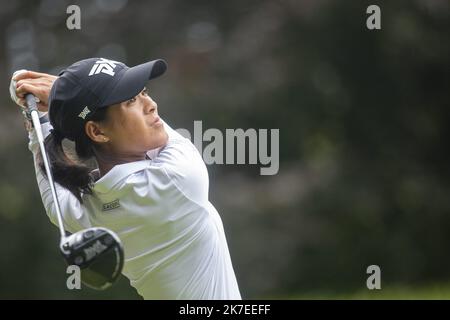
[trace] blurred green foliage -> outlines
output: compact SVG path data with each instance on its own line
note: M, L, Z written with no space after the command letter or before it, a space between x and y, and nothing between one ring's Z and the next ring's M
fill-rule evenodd
M0 8L1 39L0 76L2 118L0 122L0 238L0 298L60 298L133 299L139 297L124 278L111 290L104 292L66 290L64 264L57 250L58 232L47 220L37 189L32 163L20 115L9 99L7 92L10 74L16 69L26 68L55 73L75 61L92 56L102 56L125 61L129 66L163 56L169 63L169 73L149 85L150 93L157 101L162 115L173 127L192 129L194 120L203 120L203 128L280 128L280 172L274 176L259 176L259 165L209 165L211 200L222 216L236 273L244 298L279 297L313 298L322 292L322 297L355 298L373 298L365 287L367 266L373 264L381 266L383 287L404 287L383 297L404 298L429 296L410 294L407 288L450 281L450 259L447 252L450 241L450 179L448 143L449 133L449 2L444 0L376 1L381 9L381 30L369 31L366 27L368 1L305 0L251 1L72 1L81 7L83 29L70 31L65 26L67 1L2 1ZM448 289L444 295L430 295L437 298L449 298Z

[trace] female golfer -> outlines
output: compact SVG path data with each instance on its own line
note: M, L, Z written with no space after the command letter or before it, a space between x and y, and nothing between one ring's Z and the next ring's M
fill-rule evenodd
M48 112L48 122L45 116L41 118L46 149L49 156L66 229L72 233L89 227L105 227L115 232L123 243L125 254L123 273L144 299L241 299L220 216L208 199L209 180L206 166L194 145L171 128L158 115L158 107L145 88L147 81L163 74L168 66L163 60L155 60L130 68L120 62L99 58L89 58L75 63L60 73L59 77L30 71L17 74L12 80L12 97L19 105L23 105L25 93L33 93L39 100L39 111ZM38 156L39 148L35 131L29 126L29 148L33 154L38 185L46 212L53 223L57 224L50 188ZM73 141L77 160L64 151L68 149L62 146L63 138ZM83 162L94 158L99 169L91 171Z

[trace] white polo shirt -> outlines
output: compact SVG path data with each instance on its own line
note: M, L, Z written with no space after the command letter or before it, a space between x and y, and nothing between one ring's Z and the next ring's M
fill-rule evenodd
M118 165L114 167L105 175L95 182L92 195L82 194L82 205L71 192L56 183L56 188L66 230L72 233L90 227L105 227L117 233L123 243L125 255L123 274L129 279L131 284L144 299L241 299L229 252L221 219L217 211L208 199L209 180L206 167L198 151L192 143L163 122L170 139L165 147L147 152L150 159ZM36 162L36 156L40 151L34 130L29 133L29 149L33 152L37 180L43 203L50 220L57 225L53 201L49 184ZM48 135L51 127L47 122L43 127L44 137Z

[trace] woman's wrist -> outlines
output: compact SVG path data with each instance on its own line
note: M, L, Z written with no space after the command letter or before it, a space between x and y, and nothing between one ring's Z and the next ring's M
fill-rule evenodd
M25 129L29 132L34 129L33 123L31 119L31 116L25 111L23 111L24 119L24 123ZM39 119L41 124L43 124L49 122L49 120L48 113L43 113L39 112L43 115L40 115Z

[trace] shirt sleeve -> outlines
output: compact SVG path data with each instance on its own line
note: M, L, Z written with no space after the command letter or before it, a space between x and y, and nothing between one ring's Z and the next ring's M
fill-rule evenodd
M73 233L82 229L90 227L89 221L86 215L84 214L82 206L76 197L67 189L55 182L55 188L60 206L61 214L62 212L64 226L67 231ZM35 130L33 129L29 131L29 140L28 149L32 152L33 156L36 178L44 207L49 218L52 223L58 226L55 205L53 199L49 182L44 174L38 164L37 157L40 152L39 144ZM52 127L48 122L41 125L44 138L50 134Z

